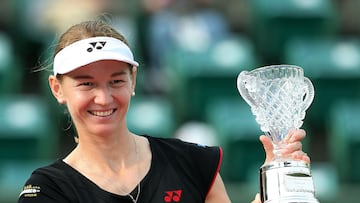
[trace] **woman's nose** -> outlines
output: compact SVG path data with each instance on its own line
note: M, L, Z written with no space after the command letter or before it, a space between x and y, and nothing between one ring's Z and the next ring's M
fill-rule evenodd
M95 103L101 105L105 105L110 104L113 100L112 94L110 90L106 87L101 87L96 90L96 94L94 100Z

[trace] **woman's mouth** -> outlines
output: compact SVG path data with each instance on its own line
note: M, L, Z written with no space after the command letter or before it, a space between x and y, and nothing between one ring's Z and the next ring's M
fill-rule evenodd
M89 111L89 113L95 116L104 117L106 117L111 115L117 110L115 109L110 109L112 110L102 111Z

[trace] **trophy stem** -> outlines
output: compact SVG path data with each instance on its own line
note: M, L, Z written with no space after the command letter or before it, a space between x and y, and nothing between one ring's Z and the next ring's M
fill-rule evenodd
M283 160L282 153L282 149L286 147L286 146L287 145L283 144L278 143L278 144L273 143L274 147L273 154L274 152L274 156L273 160L275 161L279 161Z
M281 152L281 150L276 148L273 150L274 155L274 159L275 161L280 160L282 159Z

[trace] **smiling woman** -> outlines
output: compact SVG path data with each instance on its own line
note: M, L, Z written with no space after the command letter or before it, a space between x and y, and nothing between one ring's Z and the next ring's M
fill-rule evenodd
M201 146L193 143L188 143L177 139L152 137L148 135L137 135L129 131L126 120L127 113L131 99L135 94L135 89L138 63L134 59L133 55L124 37L109 25L101 21L88 21L73 26L66 31L60 38L55 51L53 71L53 75L49 75L49 83L52 93L59 103L65 105L71 115L78 137L78 142L75 148L66 156L49 165L35 170L27 181L19 197L18 203L56 202L61 203L118 202L143 203L176 202L199 203L226 203L230 201L219 173L222 157L222 151L220 147ZM292 145L286 153L290 154L298 154L301 149L300 141L305 137L305 132L299 130L294 133L293 142L300 145ZM272 156L272 145L270 139L262 138L268 159Z
M123 129L126 125L126 115L130 100L135 88L136 67L129 68L128 64L120 61L112 60L101 60L85 65L70 72L62 76L62 80L58 81L55 76L49 76L50 86L57 100L67 104L68 109L76 126L79 140L89 139L89 136L83 136L81 135L89 133L94 134L102 134L106 135L110 138L111 134L119 132L116 128Z
M135 89L138 63L134 59L133 55L124 37L109 25L101 21L88 21L73 26L61 36L55 50L53 72L49 77L49 83L52 93L59 103L66 106L73 120L78 138L77 146L70 154L48 166L35 170L25 185L18 202L134 202L170 202L174 200L189 202L204 202L213 191L221 191L216 196L210 195L213 199L217 196L221 202L229 202L224 186L218 173L222 155L220 147L205 147L172 139L163 139L151 137L147 135L136 135L128 130L126 117L131 99L135 94ZM178 159L173 159L180 156L184 158Z

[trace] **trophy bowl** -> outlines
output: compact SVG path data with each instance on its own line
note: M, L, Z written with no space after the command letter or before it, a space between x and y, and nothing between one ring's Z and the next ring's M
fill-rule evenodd
M314 95L314 88L311 82L308 78L304 77L304 73L302 68L294 65L272 65L255 69L251 71L243 71L238 75L237 82L237 87L240 94L245 101L249 104L257 122L266 136L270 137L274 145L274 152L275 158L269 163L260 167L260 193L262 202L269 203L293 203L297 202L310 203L319 203L315 196L315 191L312 176L310 170L310 165L303 161L293 160L281 156L281 149L286 146L284 139L291 129L297 129L301 127L307 110L313 101Z

